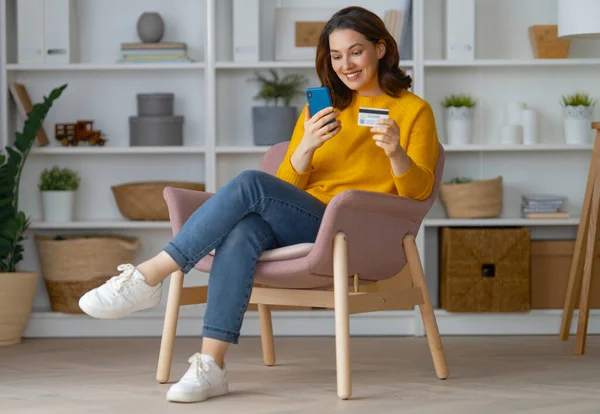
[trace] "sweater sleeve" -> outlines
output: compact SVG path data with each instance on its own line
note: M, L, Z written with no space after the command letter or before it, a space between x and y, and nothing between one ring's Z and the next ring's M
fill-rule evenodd
M312 169L312 166L308 171L301 173L297 172L293 167L291 163L291 157L301 141L304 134L304 124L305 112L307 109L306 104L297 121L284 159L280 165L276 174L277 177L302 189L305 189L308 183Z
M408 170L396 177L392 170L392 173L398 194L401 196L418 200L424 200L429 196L432 190L434 182L434 173L437 161L439 145L434 115L430 105L426 102L418 111L408 131L408 143L405 149L407 154L411 160L411 164Z

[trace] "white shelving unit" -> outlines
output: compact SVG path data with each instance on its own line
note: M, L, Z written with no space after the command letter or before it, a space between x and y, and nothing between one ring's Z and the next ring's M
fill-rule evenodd
M320 85L312 61L274 61L273 48L275 6L324 7L319 0L261 0L261 62L235 62L232 58L232 0L133 0L77 0L80 28L81 60L77 63L53 66L21 65L16 62L16 0L0 0L0 96L0 143L3 147L23 124L8 93L8 85L15 81L24 82L35 102L54 87L66 83L70 85L51 111L45 124L52 146L33 149L22 180L21 206L33 219L29 234L108 232L140 236L143 247L136 259L143 260L156 253L171 237L169 222L133 222L122 219L109 187L125 182L159 180L190 180L206 182L207 191L214 192L244 169L255 168L268 148L253 146L250 109L259 84L249 81L255 72L273 68L282 73L300 72L308 78L308 86ZM441 101L448 93L469 92L479 100L474 144L460 147L446 146L445 180L458 176L489 178L502 175L505 183L503 218L479 220L449 220L439 202L435 204L419 235L419 247L426 269L434 268L431 242L439 226L528 226L544 232L544 237L571 237L578 223L592 145L565 145L563 137L559 101L561 94L581 89L600 97L600 43L586 40L572 42L570 59L533 60L526 28L532 24L556 24L556 0L477 0L476 59L472 61L444 60L444 0L413 0L413 56L399 65L413 74L413 91L430 102L434 110L440 139L444 142L445 130ZM26 336L160 335L162 308L110 324L83 316L49 313L49 304L42 281ZM185 116L183 147L129 147L128 117L136 114L135 93L166 91L175 93L175 114ZM166 24L165 41L185 41L195 62L190 64L116 64L120 42L136 41L135 26L139 14L152 9L162 14ZM441 333L466 334L557 333L561 315L558 310L538 310L522 314L455 314L437 310ZM40 221L41 215L37 182L41 170L55 164L76 169L83 175L74 223L48 223ZM540 141L537 145L502 145L497 138L507 102L523 101L539 110L541 116ZM418 315L413 310L353 316L353 332L360 334L423 334ZM562 220L524 220L519 215L520 195L529 192L553 192L568 196L571 218ZM64 148L53 137L53 124L72 121L91 118L110 140L105 147ZM276 334L333 334L333 318L330 312L293 312L274 312ZM201 323L196 319L202 315L202 306L182 312L181 334L199 335ZM397 0L357 1L382 16L386 9L396 6ZM26 245L24 268L40 270L31 236ZM249 312L243 333L258 333L257 317ZM185 284L204 283L207 275L191 272ZM600 332L598 313L592 312L589 332ZM326 7L343 7L348 4L342 0L330 0ZM301 95L291 103L299 109L304 103Z

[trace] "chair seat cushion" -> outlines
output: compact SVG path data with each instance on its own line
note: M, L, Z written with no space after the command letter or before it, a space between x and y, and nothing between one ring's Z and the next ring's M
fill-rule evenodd
M259 258L258 262L278 261L295 259L307 256L313 249L314 243L299 243L301 244L292 245L273 249L269 250L263 252ZM209 254L214 256L216 250L212 250Z

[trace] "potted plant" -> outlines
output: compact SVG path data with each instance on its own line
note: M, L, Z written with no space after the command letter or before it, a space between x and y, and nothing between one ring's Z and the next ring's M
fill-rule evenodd
M260 73L255 72L256 80L260 82L262 86L259 92L253 99L266 101L264 106L253 106L252 111L253 133L253 140L255 145L273 145L290 139L297 121L297 108L290 106L291 101L295 95L300 92L300 87L306 80L305 76L298 74L289 74L282 78L278 74L274 69L270 69L271 79L269 79Z
M30 223L24 212L19 210L18 201L20 180L25 162L38 132L53 103L61 94L67 85L52 90L48 97L44 97L43 102L34 104L28 115L21 132L17 132L14 146L6 146L6 154L0 154L0 345L6 345L15 344L21 341L23 331L28 322L38 281L38 275L34 272L17 271L17 265L23 258L24 249L22 245L24 234Z
M475 105L475 101L471 96L464 94L453 94L447 97L441 102L445 109L446 128L447 136L447 143L450 145L465 145L471 143L472 135L473 114Z
M584 92L577 92L572 94L564 95L562 97L561 103L563 107L563 116L565 140L567 144L588 144L592 142L593 131L591 125L595 104L595 100L590 97L590 95Z
M46 169L41 173L38 187L41 193L42 197L43 217L44 221L53 222L58 222L73 221L75 196L80 183L80 177L77 172L68 168L60 168L55 166L51 169Z

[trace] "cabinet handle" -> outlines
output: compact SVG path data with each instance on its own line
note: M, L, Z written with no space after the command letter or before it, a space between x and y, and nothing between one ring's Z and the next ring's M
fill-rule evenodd
M60 55L67 54L67 50L63 48L59 48L55 49L48 49L47 52L48 55Z

